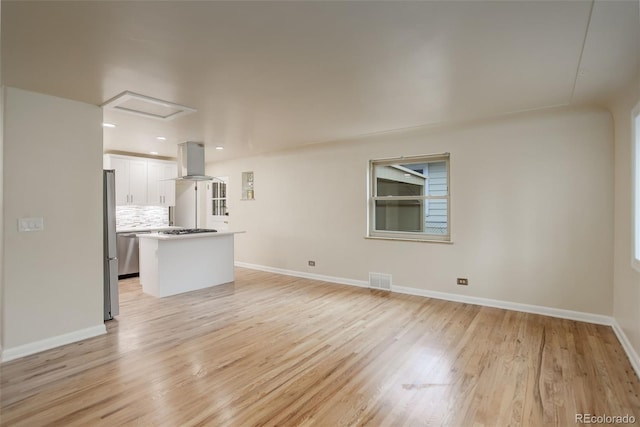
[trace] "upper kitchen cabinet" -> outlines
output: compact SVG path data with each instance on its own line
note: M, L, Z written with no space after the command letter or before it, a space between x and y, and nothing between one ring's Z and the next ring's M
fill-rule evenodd
M142 205L147 204L147 160L142 158L113 155L104 155L104 167L107 169L114 169L116 181L116 205Z
M175 179L177 176L177 162L154 160L148 160L147 166L148 198L148 204L164 206L175 206Z
M177 175L177 162L138 157L109 154L104 154L104 169L115 169L116 185L116 205L142 205L175 206L175 179Z

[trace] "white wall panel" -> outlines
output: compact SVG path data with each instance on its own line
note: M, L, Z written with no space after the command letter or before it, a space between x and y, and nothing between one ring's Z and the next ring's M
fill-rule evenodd
M6 352L39 342L55 342L56 337L69 336L84 330L104 330L102 315L103 272L102 261L102 111L95 106L12 88L6 88L4 127L4 218L3 228L5 243L3 311L3 348ZM44 231L18 232L17 220L24 217L41 217L44 221Z

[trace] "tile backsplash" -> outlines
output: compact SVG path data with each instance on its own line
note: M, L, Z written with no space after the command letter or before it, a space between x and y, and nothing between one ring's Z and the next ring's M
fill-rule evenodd
M140 227L161 227L169 225L168 211L168 207L154 206L116 206L116 229L120 229Z

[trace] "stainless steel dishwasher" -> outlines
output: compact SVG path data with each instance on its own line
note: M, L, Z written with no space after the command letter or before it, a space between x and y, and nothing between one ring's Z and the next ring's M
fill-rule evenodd
M137 235L140 234L150 233L150 231L142 231L138 232L117 233L117 246L118 268L118 277L126 277L139 274L139 245Z

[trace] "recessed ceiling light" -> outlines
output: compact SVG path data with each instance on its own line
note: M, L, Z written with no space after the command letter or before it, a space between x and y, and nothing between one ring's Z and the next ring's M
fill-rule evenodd
M163 141L167 140L166 139L166 137L160 136L158 136L157 139Z
M404 175L405 177L409 177L412 175L408 173L405 173Z
M216 146L215 149L218 150L222 150L225 148L222 146Z
M159 153L155 151L151 151L150 154L154 155L158 155Z
M116 126L115 124L109 123L104 122L102 125L103 125L103 127L111 128L115 128Z

